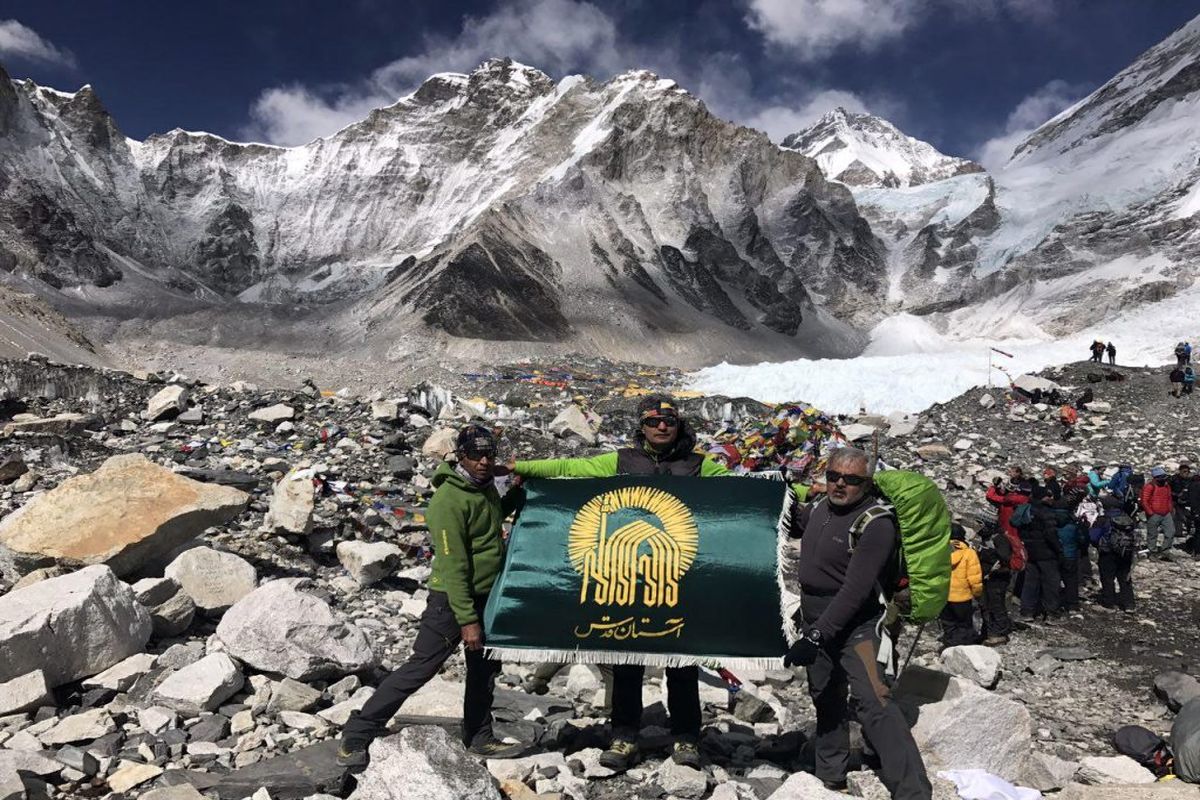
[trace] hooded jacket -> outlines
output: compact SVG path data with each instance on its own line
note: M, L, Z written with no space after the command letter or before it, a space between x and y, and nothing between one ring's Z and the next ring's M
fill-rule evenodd
M951 544L951 562L952 568L948 600L950 602L965 602L981 596L983 591L983 575L980 559L974 550L963 541L953 540Z
M1174 509L1171 487L1169 483L1159 486L1156 481L1151 480L1142 488L1140 500L1141 509L1149 516L1160 516L1173 514Z
M502 501L494 485L477 486L457 472L449 462L442 462L432 480L436 490L425 513L434 551L429 588L446 594L451 608L459 624L466 625L479 621L473 598L488 594L500 572L504 556L504 543L502 537L502 522L511 511L513 503L508 498L517 499L511 491Z

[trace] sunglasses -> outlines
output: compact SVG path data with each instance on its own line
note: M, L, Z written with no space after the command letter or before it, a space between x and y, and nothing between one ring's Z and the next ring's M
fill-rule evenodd
M827 470L825 474L826 483L832 485L841 481L850 486L859 486L865 484L869 479L865 476L844 473L832 470Z
M679 418L672 416L651 416L643 419L641 423L644 427L655 428L664 425L668 428L673 428L679 426Z
M497 456L497 452L495 448L465 448L459 451L461 456L477 461L486 458L490 458L494 461Z

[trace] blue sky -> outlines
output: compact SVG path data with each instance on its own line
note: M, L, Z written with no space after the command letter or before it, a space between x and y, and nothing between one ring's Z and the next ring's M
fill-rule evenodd
M508 55L558 76L580 72L604 78L628 69L647 68L678 81L722 116L763 129L778 140L836 105L876 113L947 152L996 162L1024 133L1102 83L1200 11L1197 0L603 0L497 0L493 2L346 0L337 3L269 0L191 4L134 1L92 4L7 0L0 11L0 60L11 74L67 91L91 82L125 134L138 138L177 127L294 145L330 132L413 89L428 73L469 70L487 57Z

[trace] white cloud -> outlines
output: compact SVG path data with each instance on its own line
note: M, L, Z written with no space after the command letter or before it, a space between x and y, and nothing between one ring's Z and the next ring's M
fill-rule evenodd
M752 29L761 33L768 43L787 49L799 59L811 61L823 58L842 45L851 43L864 50L874 49L884 42L899 37L918 20L925 4L922 0L750 0L746 22Z
M1055 79L1020 101L1006 119L1003 133L983 143L977 150L974 159L990 171L994 171L1004 166L1010 159L1015 148L1029 135L1044 123L1079 100L1085 92L1082 87Z
M14 19L0 20L0 58L37 61L73 68L76 64L75 57L67 50L57 47L30 28Z
M746 23L752 29L762 34L768 44L801 61L820 61L842 46L869 52L890 41L897 40L932 14L948 11L967 17L992 16L1004 13L1025 21L1045 22L1057 14L1059 0L745 0L747 7Z
M615 21L590 2L579 0L515 0L487 15L465 17L460 33L452 38L437 36L426 37L419 53L385 64L360 83L319 89L301 86L277 87L265 90L251 107L251 122L240 135L285 145L300 144L331 133L363 117L369 110L390 104L411 91L431 74L447 71L469 71L490 57L510 57L553 73L578 69L601 77L638 66L639 54L619 43Z

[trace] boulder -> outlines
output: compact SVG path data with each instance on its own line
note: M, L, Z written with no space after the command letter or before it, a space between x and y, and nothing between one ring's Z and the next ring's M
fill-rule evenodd
M161 558L214 526L230 522L246 508L250 497L237 489L192 481L155 464L138 453L111 457L92 473L70 478L52 490L35 498L0 523L0 569L11 574L57 563L73 567L106 563L120 577Z
M53 696L47 683L45 675L40 668L0 684L0 717L30 711L45 705L55 705Z
M942 444L933 443L919 446L916 450L919 457L925 460L942 460L950 458L952 452L949 448Z
M171 674L154 689L153 698L163 705L189 715L196 715L203 711L213 711L242 688L243 676L238 666L227 654L218 652L206 656L198 661Z
M50 418L36 418L10 422L4 426L3 433L7 435L18 433L31 433L52 434L64 436L78 436L89 430L100 430L104 424L103 419L96 414L76 413L63 413Z
M106 709L92 709L62 718L50 729L41 733L38 737L43 744L53 746L92 741L113 731L117 726Z
M329 740L300 749L241 768L221 777L212 788L219 800L242 800L250 797L266 786L272 800L296 800L318 796L322 793L335 793L342 797L347 775L345 768L336 763L337 740Z
M655 783L669 795L681 798L701 798L707 790L707 776L703 771L690 767L677 764L672 758L666 758L655 774Z
M336 552L339 561L353 579L361 586L371 585L392 574L403 558L403 551L397 546L383 542L344 541L337 545Z
M1027 761L1022 777L1017 783L1043 792L1058 790L1069 783L1079 768L1079 763L1062 759L1054 755L1034 750Z
M1091 785L1124 784L1134 785L1155 783L1156 778L1152 772L1125 755L1107 757L1097 756L1086 757L1081 760L1079 768L1075 775L1075 781Z
M239 556L205 547L196 547L182 553L166 567L165 575L178 583L185 594L192 599L196 608L209 613L220 613L254 590L257 577L254 567Z
M457 431L450 428L437 428L424 442L421 449L423 455L435 458L444 459L455 451L457 436Z
M912 732L929 771L973 768L984 769L1013 782L1020 778L1033 743L1033 725L1031 717L1024 705L1000 694L986 691L970 681L937 671L910 666L903 674L895 692L898 703L917 707L918 716Z
M186 387L179 385L170 385L165 387L153 396L148 402L144 417L151 421L157 421L166 418L173 418L177 416L187 408L190 393Z
M293 711L300 712L307 711L315 707L320 701L322 697L322 692L298 681L285 677L280 683L272 684L270 698L267 705L267 712Z
M1186 703L1190 700L1200 696L1200 682L1193 677L1184 673L1174 671L1160 674L1154 678L1154 691L1167 705L1171 711L1176 712Z
M147 653L137 653L132 655L97 675L83 681L82 686L86 688L102 688L120 692L126 691L143 675L150 671L155 665L158 656Z
M302 591L306 581L298 578L269 581L234 604L221 619L215 634L231 655L259 670L279 673L297 680L337 676L373 666L376 660L366 637L358 627L332 609L324 600Z
M270 424L275 424L287 420L291 420L295 418L295 409L285 404L277 404L271 406L254 410L248 415L248 419L255 422L260 422Z
M589 444L595 444L597 439L598 420L578 406L572 404L560 411L549 425L550 432L559 437L565 437L571 435L577 436Z
M1054 795L1054 800L1200 800L1200 787L1188 784L1176 780L1164 783L1133 785L1094 786L1076 783L1068 784L1060 794Z
M941 654L943 664L947 671L956 676L973 681L984 689L994 688L1000 678L1002 662L1001 657L993 648L977 645L948 647Z
M811 773L805 772L795 772L779 788L767 796L767 800L845 800L846 795L826 788L821 780Z
M10 457L5 459L0 465L0 483L5 484L11 483L29 472L28 467L23 459L18 457Z
M99 673L130 655L142 651L150 637L152 626L149 614L137 601L130 587L120 581L109 567L98 564L0 596L0 681L7 681L41 668L50 687Z
M466 753L461 744L440 728L429 726L414 726L405 729L398 734L375 740L370 747L370 765L360 776L350 800L410 800L415 797L424 800L502 800L502 796L485 767Z
M985 409L989 409L995 406L996 401L993 395L986 393L979 397L979 405Z
M279 534L306 535L312 530L315 501L311 470L293 470L288 473L276 484L268 512L265 516L263 526L265 530Z
M109 787L112 791L122 794L155 778L163 773L163 768L152 764L141 763L133 761L121 761L116 770L107 779Z
M855 442L869 440L873 437L877 430L874 426L857 423L851 423L841 426L840 431L848 442Z
M1059 385L1048 379L1028 374L1024 374L1017 377L1012 384L1015 387L1031 394L1037 391L1048 392L1057 389L1062 389Z
M1111 403L1104 401L1093 401L1086 404L1086 409L1090 412L1101 414L1106 414L1111 413L1112 409Z
M370 407L372 419L381 422L392 422L398 419L400 414L400 404L394 400L379 400L372 402Z
M196 607L191 597L181 590L167 600L149 609L153 627L153 636L159 639L179 636L189 628L195 617Z

